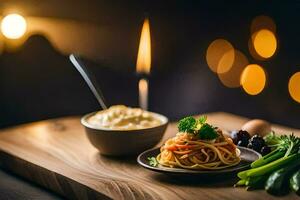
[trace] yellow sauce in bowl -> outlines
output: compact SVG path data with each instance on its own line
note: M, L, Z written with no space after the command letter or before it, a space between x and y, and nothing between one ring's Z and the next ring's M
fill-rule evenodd
M132 130L149 128L158 126L163 123L160 119L155 116L150 112L143 110L139 108L133 108L127 107L123 105L116 105L104 110L98 112L87 119L87 122L91 125L97 128L104 128L114 130Z

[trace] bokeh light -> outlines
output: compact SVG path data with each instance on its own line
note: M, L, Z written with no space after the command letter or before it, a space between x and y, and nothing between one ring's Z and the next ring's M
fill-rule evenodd
M266 84L266 76L265 72L262 67L256 64L250 64L243 70L240 81L241 81L241 85L245 92L251 95L256 95L262 92Z
M265 60L273 56L275 53L277 49L276 27L276 25L272 18L268 16L264 16L263 15L255 17L252 21L250 31L251 31L251 35L248 44L250 53L255 59L260 60Z
M300 72L298 72L293 75L292 75L290 79L289 78L288 88L290 95L296 102L300 103Z
M234 50L234 61L230 70L225 73L219 73L218 76L221 82L227 87L232 88L239 87L240 85L240 78L242 73L244 69L249 63L247 57L241 52L237 50Z
M25 33L27 29L27 23L25 19L21 15L15 14L9 14L2 19L1 26L1 30L4 36L8 38L9 39L18 39L22 37Z
M253 19L251 25L251 34L252 34L260 30L265 29L266 29L274 33L276 33L276 25L272 18L268 16L260 15L262 16L258 16Z
M272 57L276 51L277 47L277 42L275 34L269 30L265 29L262 29L255 33L251 36L252 41L255 52L261 57L265 59ZM250 50L251 52L251 48L249 48Z
M206 53L206 60L208 65L213 72L220 74L224 73L229 71L232 66L234 62L235 56L235 52L233 47L229 41L222 39L215 39L209 46Z

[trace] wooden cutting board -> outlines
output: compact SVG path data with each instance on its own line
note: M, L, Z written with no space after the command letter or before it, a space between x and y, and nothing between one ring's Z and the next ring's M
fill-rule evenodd
M95 148L90 144L80 123L79 117L68 117L38 122L5 129L0 131L0 165L12 172L64 196L69 199L170 199L174 200L181 199L260 199L264 200L274 198L263 191L253 191L249 192L242 188L232 188L233 180L228 180L213 182L193 181L176 179L165 175L146 170L137 164L135 158L112 158L101 156ZM248 119L226 113L213 113L208 115L208 118L211 123L223 129L228 130L239 129ZM276 125L273 125L273 129L277 132L286 133L294 132L296 134L300 135L300 130L293 129ZM163 140L172 136L176 133L176 128L175 124L170 124ZM291 193L284 199L300 199L296 195Z

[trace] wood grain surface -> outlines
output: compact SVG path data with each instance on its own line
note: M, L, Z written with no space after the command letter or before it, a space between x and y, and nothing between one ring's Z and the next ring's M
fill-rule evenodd
M64 118L44 121L28 124L6 129L0 131L0 161L1 167L5 168L25 178L49 189L70 199L170 199L174 200L181 199L261 199L265 200L274 198L263 191L253 191L249 192L242 188L233 188L232 186L235 180L220 180L216 181L202 180L184 180L149 171L137 165L135 157L115 158L101 156L98 152L89 142L80 123L79 117L68 117ZM223 129L228 130L239 129L248 119L226 113L210 113L207 117L211 123ZM300 136L300 130L285 127L277 125L273 125L273 130L282 133L288 133L293 132ZM170 124L164 137L163 141L167 138L172 137L176 132L176 128L175 124ZM282 199L300 199L296 195L292 193Z

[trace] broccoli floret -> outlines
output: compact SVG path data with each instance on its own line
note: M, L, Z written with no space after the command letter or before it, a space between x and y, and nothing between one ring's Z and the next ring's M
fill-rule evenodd
M186 117L180 120L178 125L178 129L181 133L182 132L194 133L197 123L196 119L190 116L188 117Z
M204 122L206 122L206 116L201 116L197 121L194 117L188 116L190 117L186 117L180 120L178 126L178 130L181 132L185 132L193 134L197 136L198 136L199 139L207 140L211 140L216 138L219 136L214 127Z
M211 140L215 139L219 136L215 129L215 128L210 125L206 123L205 124L204 123L199 131L198 137L203 140Z

